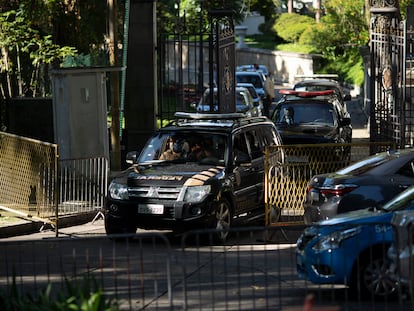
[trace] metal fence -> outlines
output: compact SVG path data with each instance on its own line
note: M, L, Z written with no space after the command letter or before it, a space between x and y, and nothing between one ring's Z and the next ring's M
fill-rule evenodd
M57 145L42 142L37 140L25 138L16 135L0 132L0 182L1 186L0 197L0 208L13 211L22 216L29 217L33 219L48 219L56 216L57 191L55 182L57 175Z
M307 186L309 181L314 175L324 173L333 172L352 163L363 159L374 153L387 150L396 145L394 143L386 142L380 143L327 144L297 145L269 146L266 149L265 166L265 191L266 213L266 225L277 223L280 219L280 214L289 220L293 220L298 216L302 216L304 212L303 207L303 203L305 199ZM282 163L280 156L281 152L283 155Z
M209 235L217 232L211 231L190 232L181 237L158 233L141 233L117 242L102 236L88 237L76 236L71 239L51 239L35 241L0 242L2 253L0 260L0 294L11 299L17 291L22 298L26 295L38 295L50 284L52 298L66 293L68 284L73 287L80 286L88 279L102 290L107 299L113 299L121 310L320 310L317 308L331 308L327 310L412 310L414 304L412 300L401 293L396 300L387 300L377 301L371 298L366 299L351 296L349 287L341 285L316 285L298 277L296 266L295 241L304 228L300 226L292 226L284 229L283 235L279 228L254 228L232 229L229 242L224 245L209 244ZM313 295L314 308L304 309L305 296Z
M7 133L0 132L0 208L26 218L56 225L58 218L65 215L93 212L103 207L107 189L107 181L109 169L108 160L103 157L63 160L59 160L57 145L48 143Z

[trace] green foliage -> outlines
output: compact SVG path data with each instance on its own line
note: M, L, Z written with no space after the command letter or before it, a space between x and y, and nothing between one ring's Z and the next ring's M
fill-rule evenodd
M301 15L294 13L291 14L287 13L282 13L279 17L273 27L279 37L280 37L286 41L292 43L298 43L299 39L303 32L315 24L315 20L308 16Z
M363 72L362 59L359 52L359 47L367 44L369 37L369 31L365 13L363 9L365 4L365 0L331 0L325 2L325 14L320 23L315 24L310 28L303 32L299 42L303 44L310 44L314 47L314 51L323 55L326 65L322 70L326 72L333 72L337 73L346 81L357 84L363 83Z
M35 295L28 293L24 294L19 291L14 279L12 286L7 290L0 291L0 309L4 311L13 311L17 310L34 311L115 311L120 310L115 302L104 295L102 290L94 279L86 277L80 282L66 280L66 290L54 294L51 283L44 289Z
M399 0L401 15L402 15L402 19L406 19L406 11L408 6L414 6L414 0Z
M44 67L50 65L60 62L66 57L77 53L75 48L67 46L60 46L53 43L51 35L43 35L40 31L33 27L32 23L27 19L21 10L16 11L12 10L4 13L0 14L0 71L6 75L8 81L7 88L3 89L2 97L9 97L22 96L29 91L33 94L40 91L44 96L44 85L39 85L39 80L44 81L45 77L41 76L41 72L45 72ZM12 83L13 79L16 83Z

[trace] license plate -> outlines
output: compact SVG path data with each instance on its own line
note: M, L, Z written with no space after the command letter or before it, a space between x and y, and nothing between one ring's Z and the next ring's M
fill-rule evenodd
M159 204L142 204L138 205L138 213L143 214L163 214L164 210L164 206Z

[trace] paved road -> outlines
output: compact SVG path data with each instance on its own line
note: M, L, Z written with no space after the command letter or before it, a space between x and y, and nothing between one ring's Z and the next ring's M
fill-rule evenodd
M10 285L12 281L12 271L15 271L17 288L23 288L27 291L37 291L47 284L59 289L66 278L73 284L80 281L84 275L95 278L108 295L115 295L124 310L303 310L302 304L306 294L313 293L316 297L316 304L320 306L342 307L342 310L410 310L412 305L407 302L401 303L362 301L351 300L346 289L339 286L316 286L298 278L295 266L295 242L303 227L286 227L283 232L278 228L239 228L232 231L232 235L227 245L209 245L206 239L194 233L179 237L157 231L149 232L140 231L133 239L115 242L104 236L103 220L62 229L57 239L54 232L49 230L25 236L2 239L0 245L2 252L0 259L0 286Z

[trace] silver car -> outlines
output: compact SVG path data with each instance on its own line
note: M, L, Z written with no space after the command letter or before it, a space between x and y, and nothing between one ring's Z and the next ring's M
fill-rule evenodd
M414 235L414 210L408 211L400 211L394 213L391 223L393 227L395 239L387 254L392 263L390 271L394 279L396 279L401 285L403 289L407 289L413 292L414 288Z

